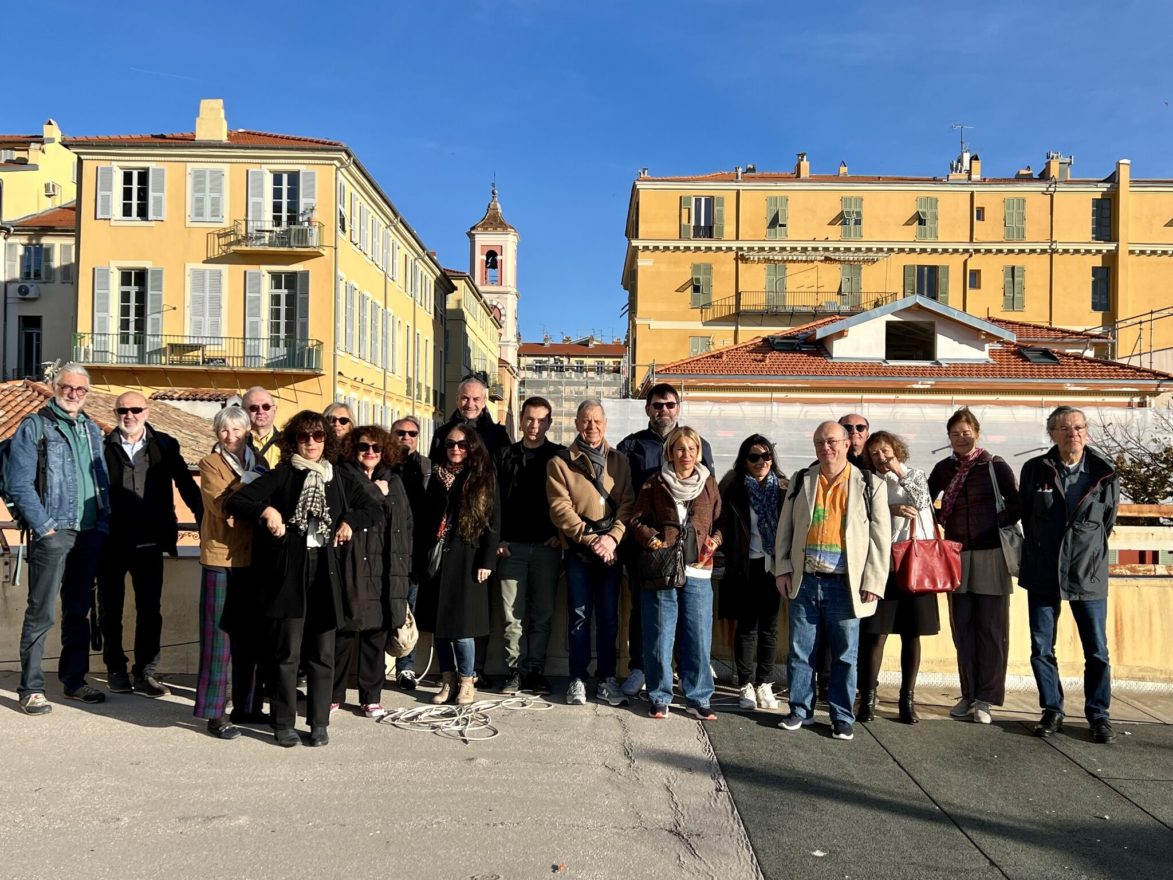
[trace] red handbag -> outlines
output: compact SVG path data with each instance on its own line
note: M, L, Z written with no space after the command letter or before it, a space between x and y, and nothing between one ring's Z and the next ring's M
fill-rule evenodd
M913 595L928 593L946 593L956 591L961 582L961 543L940 537L934 512L934 537L923 539L917 539L917 519L912 520L910 540L895 542L891 547L893 571L898 588L905 593Z

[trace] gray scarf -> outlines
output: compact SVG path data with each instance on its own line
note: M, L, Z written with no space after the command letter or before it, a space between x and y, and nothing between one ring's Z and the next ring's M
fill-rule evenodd
M328 544L332 534L332 522L325 493L325 485L333 479L333 469L329 461L310 461L295 453L290 460L290 464L295 470L308 472L289 525L296 527L301 535L307 535L311 519L316 521L316 533L319 540L324 546Z
M589 446L579 434L574 441L576 447L589 461L592 471L592 480L601 495L607 495L603 487L603 480L606 464L606 448L605 443L601 443L597 449Z

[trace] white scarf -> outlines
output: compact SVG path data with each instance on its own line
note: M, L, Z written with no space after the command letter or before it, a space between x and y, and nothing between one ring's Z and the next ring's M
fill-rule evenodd
M256 458L253 449L246 443L242 445L242 455L238 456L228 451L221 443L217 442L214 446L212 452L218 453L244 485L247 485L260 475L255 471L256 465Z
M692 475L684 479L678 477L670 463L666 462L661 469L661 476L673 500L679 504L684 504L697 498L703 490L710 474L709 470L701 463L697 464Z

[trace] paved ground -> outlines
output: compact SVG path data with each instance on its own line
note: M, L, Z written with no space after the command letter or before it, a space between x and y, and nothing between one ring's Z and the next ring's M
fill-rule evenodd
M925 722L911 728L883 718L846 743L830 740L825 723L792 734L776 729L776 714L726 712L705 728L677 713L661 723L643 717L646 706L492 710L499 738L472 744L374 723L351 714L336 715L328 748L282 750L259 728L237 742L214 741L190 715L192 678L173 677L174 696L158 701L123 695L96 709L66 702L51 688L55 711L45 719L24 717L15 707L15 674L0 673L0 739L5 747L0 805L1 877L184 878L188 877L505 878L770 878L1061 877L1166 878L1173 844L1173 698L1159 693L1124 694L1115 703L1121 739L1111 748L1087 744L1081 724L1049 743L1028 735L1035 714L1030 693L1016 693L991 728L945 718L955 694L924 692ZM419 706L421 699L387 690L387 705Z

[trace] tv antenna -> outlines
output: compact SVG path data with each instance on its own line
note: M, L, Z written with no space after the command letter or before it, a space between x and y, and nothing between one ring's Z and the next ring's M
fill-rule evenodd
M967 145L964 138L964 133L967 128L971 130L974 126L961 122L951 123L951 129L959 132L960 146L960 152L964 154L967 150Z

